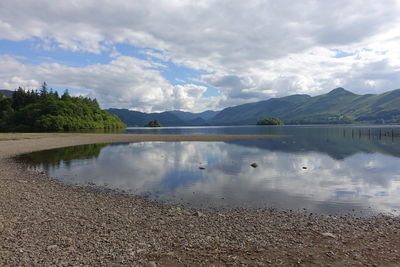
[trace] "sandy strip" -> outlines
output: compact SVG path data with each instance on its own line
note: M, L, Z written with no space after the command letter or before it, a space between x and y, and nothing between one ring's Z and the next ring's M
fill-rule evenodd
M363 218L319 216L272 210L237 210L210 212L193 210L175 206L159 204L121 194L99 192L92 189L64 185L47 177L43 174L28 171L9 157L22 153L65 146L94 143L149 141L224 141L242 138L260 138L269 136L186 135L139 135L117 134L0 134L0 266L136 266L146 266L241 265L313 265L354 266L359 265L394 266L400 263L400 218L385 217Z
M153 141L225 141L241 139L268 138L283 137L278 135L187 135L141 134L95 134L43 133L0 133L0 158L33 151L83 144L105 143L126 142Z

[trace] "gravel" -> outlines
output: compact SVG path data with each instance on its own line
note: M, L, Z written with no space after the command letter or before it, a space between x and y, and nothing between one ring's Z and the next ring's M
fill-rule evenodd
M27 170L25 166L12 159L17 154L44 149L79 144L92 143L163 140L168 141L186 140L221 141L242 136L187 136L80 134L0 134L0 182L0 266L191 266L195 265L218 266L234 265L253 266L277 265L370 266L397 266L400 262L400 217L378 216L367 218L326 216L272 209L195 210L183 207L153 202L120 193L99 191L92 188L65 185L49 178L45 174Z

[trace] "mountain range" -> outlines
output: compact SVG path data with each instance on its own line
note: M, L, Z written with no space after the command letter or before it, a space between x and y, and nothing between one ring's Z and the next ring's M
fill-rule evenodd
M131 126L143 126L150 121L155 120L159 120L163 126L196 126L209 125L208 121L214 117L218 112L209 110L199 113L194 113L179 111L169 111L158 113L145 113L137 111L133 111L126 109L118 109L113 108L105 110L110 113L117 115L126 125Z
M142 126L152 120L159 120L163 126L192 126L215 125L254 125L259 119L267 117L275 117L283 120L285 124L289 124L356 123L400 123L400 89L390 91L380 94L372 94L358 95L339 87L326 94L319 95L314 97L304 94L300 94L277 98L271 98L267 100L230 107L224 109L220 111L212 111L210 110L199 113L184 112L177 110L158 113L146 113L124 109L117 109L113 108L105 110L116 115L128 126ZM7 97L11 97L14 91L1 89L0 93Z
M107 111L118 116L123 122L129 126L142 126L150 120L159 120L163 126L224 125L254 125L259 119L267 117L275 117L281 119L287 124L317 124L328 123L332 124L345 123L400 123L400 89L390 91L380 94L374 94L358 95L339 87L326 94L315 96L314 97L304 94L300 94L277 98L273 98L263 101L245 104L226 108L220 111L207 111L200 113L194 113L178 111L169 111L158 113L145 113L123 109L108 109Z
M0 93L4 95L6 97L11 97L14 91L4 89L0 89Z

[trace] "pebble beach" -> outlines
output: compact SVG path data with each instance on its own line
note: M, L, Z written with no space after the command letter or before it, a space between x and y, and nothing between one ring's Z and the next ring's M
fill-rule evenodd
M198 210L169 204L159 203L131 196L125 193L108 191L62 184L43 173L30 170L22 163L16 161L14 157L20 154L41 150L82 144L149 141L224 141L243 138L268 138L274 136L216 135L144 135L122 134L73 134L61 133L39 134L0 134L0 266L398 266L400 262L400 218L386 215L363 218L348 216L317 215L306 212L294 212L267 208L263 209Z

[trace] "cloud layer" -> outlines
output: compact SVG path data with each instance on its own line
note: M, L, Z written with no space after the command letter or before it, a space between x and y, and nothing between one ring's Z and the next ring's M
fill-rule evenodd
M399 1L300 1L188 1L111 1L102 0L60 1L38 0L34 1L18 0L3 0L0 4L0 40L11 40L17 42L35 40L35 49L52 51L57 50L94 54L109 53L111 58L108 63L89 64L85 66L68 66L56 61L36 64L20 58L3 55L0 59L0 86L8 88L18 85L29 87L35 86L45 79L51 84L68 87L88 89L89 93L99 99L103 106L126 107L149 111L171 109L195 110L226 107L230 105L296 93L320 94L340 85L357 93L372 93L399 88L400 76L400 55L397 50L400 45ZM163 69L177 66L177 79L180 67L190 68L198 74L177 84L163 76ZM117 47L118 43L129 45L136 50L144 49L147 56L141 57L124 55ZM218 97L204 97L207 87L218 88Z

